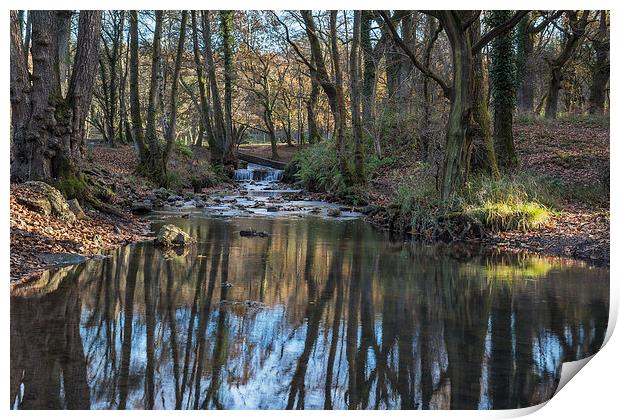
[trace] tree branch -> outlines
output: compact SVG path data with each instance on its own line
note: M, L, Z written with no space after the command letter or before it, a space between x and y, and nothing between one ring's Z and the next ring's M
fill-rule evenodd
M522 10L516 12L511 18L502 24L496 27L492 30L486 33L472 48L472 55L476 55L478 53L493 39L501 35L510 30L519 23L520 20L530 12L526 10Z
M385 11L378 11L388 28L392 36L392 38L411 60L415 67L419 70L426 76L432 79L439 84L446 98L451 98L451 89L446 82L441 77L431 70L423 65L418 59L415 54L406 44L398 34L396 29L391 19Z

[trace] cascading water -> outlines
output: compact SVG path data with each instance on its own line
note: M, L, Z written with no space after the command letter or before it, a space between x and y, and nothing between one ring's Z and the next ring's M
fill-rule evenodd
M248 167L245 169L236 169L233 176L233 180L242 182L245 181L256 181L273 182L277 182L281 180L283 171L265 166L254 164L248 164Z

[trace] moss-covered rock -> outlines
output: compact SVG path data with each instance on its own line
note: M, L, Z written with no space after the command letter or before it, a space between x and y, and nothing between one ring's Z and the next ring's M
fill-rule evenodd
M67 202L61 193L57 189L46 183L41 181L31 181L24 183L33 194L19 198L19 202L37 212L47 215L54 215L59 219L69 224L73 224L76 220L76 216L71 210Z

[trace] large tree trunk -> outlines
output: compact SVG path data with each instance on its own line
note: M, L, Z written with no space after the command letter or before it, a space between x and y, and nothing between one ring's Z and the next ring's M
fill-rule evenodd
M57 45L58 57L58 66L59 70L58 75L62 95L66 95L68 89L70 60L70 49L69 47L71 31L71 21L72 11L57 11L56 16Z
M376 65L374 53L371 42L371 26L373 19L373 15L371 11L362 11L361 20L361 31L360 42L363 55L363 71L362 100L362 120L365 127L370 130L374 123L374 110L373 108L375 96L376 78Z
M545 108L545 118L555 119L557 116L558 101L559 97L559 92L561 88L562 74L561 67L554 66L551 70L551 75L549 83L548 90L546 97Z
M350 184L352 179L349 172L346 156L345 136L346 116L345 100L344 96L342 71L340 65L340 56L338 46L337 23L337 16L338 12L335 9L330 12L330 34L331 54L334 71L335 81L335 94L334 98L336 102L335 107L334 120L336 128L336 154L340 172L346 185Z
M18 59L17 54L25 57L22 48L18 48L17 42L21 43L21 34L14 34L13 30L19 30L19 24L14 24L12 11L11 40L11 92L14 154L11 168L13 180L38 179L54 179L79 168L84 146L85 122L91 101L98 57L99 34L102 15L101 11L82 11L79 16L77 45L74 65L66 97L61 92L58 57L57 26L58 20L56 11L32 11L32 50L33 64L31 85L28 79L26 63L23 59Z
M596 59L593 70L592 81L590 89L589 104L589 108L588 112L591 114L601 114L604 112L605 96L605 89L609 80L610 72L610 47L609 36L607 32L607 14L604 10L600 12L599 29L596 39L592 41L593 46L595 51Z

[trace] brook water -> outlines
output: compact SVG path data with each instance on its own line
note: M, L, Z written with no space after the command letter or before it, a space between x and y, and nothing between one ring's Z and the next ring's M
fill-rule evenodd
M193 210L188 218L154 216L154 230L163 223L174 223L199 240L196 247L177 252L165 252L146 242L119 249L107 258L49 272L35 284L16 288L11 299L11 408L78 408L107 409L180 408L184 409L247 408L391 408L439 409L446 408L517 408L539 403L551 397L558 383L562 363L590 356L600 348L606 331L609 302L609 271L569 260L481 253L467 247L432 247L391 240L350 213L334 218L308 212L308 207L321 208L320 202L276 212L234 211L233 204L254 203L276 197L279 187L246 181L247 187L237 198L224 198L218 207ZM268 237L242 237L238 232L252 228L269 233Z

